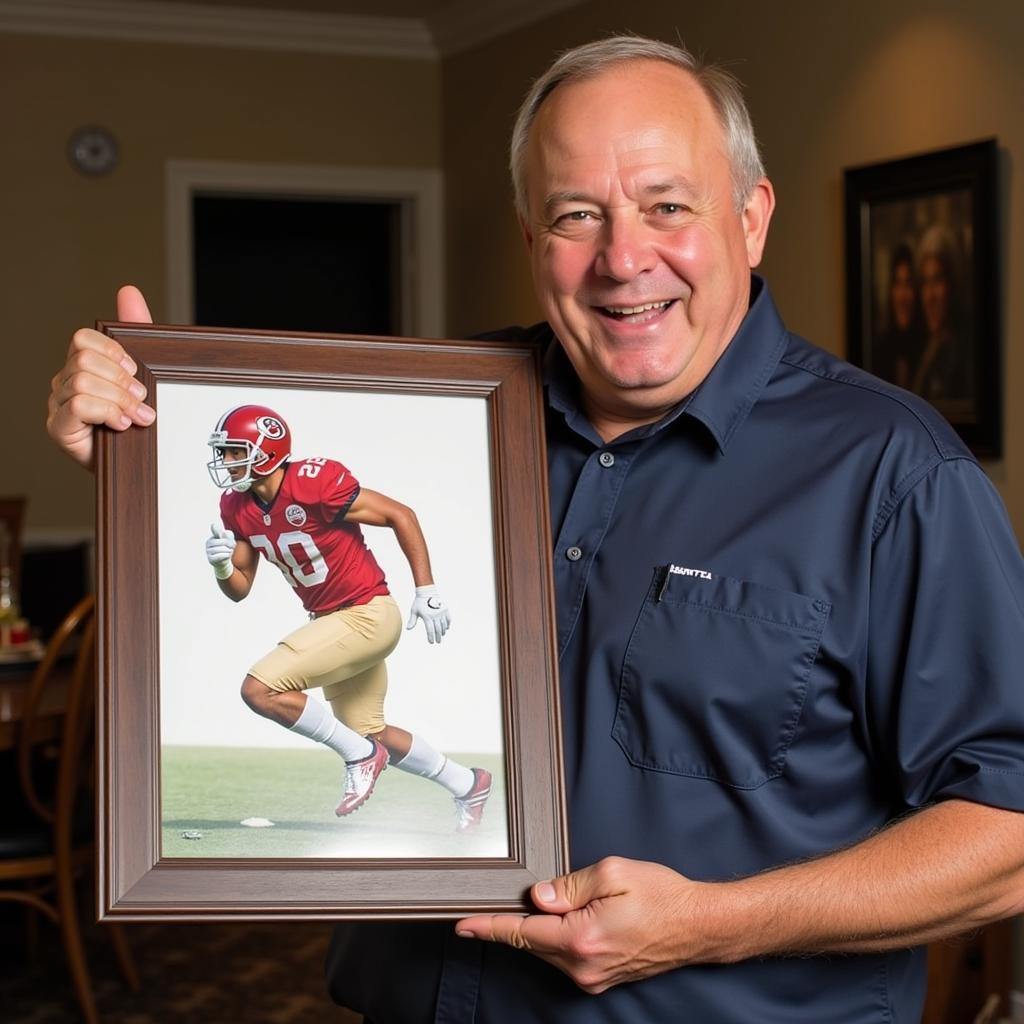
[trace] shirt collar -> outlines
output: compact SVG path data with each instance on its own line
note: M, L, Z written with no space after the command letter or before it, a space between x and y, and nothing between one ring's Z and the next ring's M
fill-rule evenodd
M713 437L720 451L724 454L734 433L741 426L772 375L785 349L787 333L766 283L757 275L752 275L751 305L737 332L703 382L688 396L658 421L627 433L617 440L636 439L661 430L683 415L701 423ZM579 398L579 382L561 346L555 342L548 347L543 374L551 407L564 415L567 425L600 445L604 444L583 413Z
M686 413L703 424L715 439L720 450L724 455L732 437L745 420L774 372L785 349L788 335L766 283L758 275L752 275L751 305L737 332L707 376L690 397L686 405Z

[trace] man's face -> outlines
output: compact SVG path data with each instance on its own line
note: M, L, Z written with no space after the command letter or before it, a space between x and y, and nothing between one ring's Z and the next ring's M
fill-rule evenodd
M759 261L773 204L771 185L763 180L743 210L737 213L723 133L711 104L688 72L659 61L639 61L613 68L596 78L560 86L544 102L531 129L527 155L528 223L524 224L537 293L548 318L582 382L588 413L606 439L635 425L656 419L703 381L742 321L749 303L749 270Z
M242 462L248 458L248 450L243 446L225 446L220 449L224 463L232 480L237 482L246 475L246 467Z

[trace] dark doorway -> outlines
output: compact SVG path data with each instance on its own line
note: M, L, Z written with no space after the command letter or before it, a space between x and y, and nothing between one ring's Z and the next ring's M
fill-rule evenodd
M401 203L386 201L200 194L193 197L193 219L195 323L207 326L229 326L258 329L367 334L402 334L402 304L400 262Z

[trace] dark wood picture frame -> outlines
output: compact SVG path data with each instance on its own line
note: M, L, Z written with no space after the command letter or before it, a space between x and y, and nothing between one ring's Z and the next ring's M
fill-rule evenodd
M335 918L448 918L468 913L515 912L528 907L528 889L535 882L566 871L567 858L539 353L531 347L503 342L438 341L100 323L97 328L120 341L138 365L158 417L154 428L101 433L98 452L99 690L98 690L99 815L99 918L137 922L169 917L184 920ZM159 565L156 496L160 476L157 443L161 383L170 382L485 398L490 431L493 524L502 689L508 857L401 859L165 858L160 855Z
M976 455L996 458L1002 451L1001 324L998 216L998 148L995 138L979 142L844 171L845 195L848 350L850 361L931 401L948 419Z

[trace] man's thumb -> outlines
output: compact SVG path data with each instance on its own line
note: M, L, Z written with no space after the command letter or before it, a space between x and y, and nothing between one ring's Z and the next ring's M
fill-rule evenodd
M223 525L218 523L211 523L211 535L218 538L227 536L227 532Z
M561 914L584 907L592 901L609 894L600 890L596 873L591 866L579 870L533 886L532 893L535 905L543 911Z
M117 292L117 320L124 323L153 323L152 317L144 296L138 288L132 285L124 285Z

